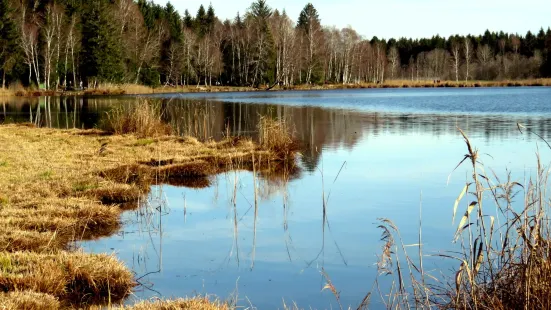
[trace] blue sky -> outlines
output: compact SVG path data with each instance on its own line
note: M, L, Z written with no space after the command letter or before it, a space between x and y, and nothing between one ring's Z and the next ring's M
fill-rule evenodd
M318 11L323 25L333 25L339 28L350 26L357 30L359 34L369 37L376 35L381 38L398 37L429 37L435 34L446 36L453 34L480 34L486 29L498 31L515 32L524 34L529 30L536 32L542 27L546 28L551 26L551 0L526 0L522 1L506 0L383 0L376 1L367 0L311 0ZM186 8L194 16L200 4L208 6L211 2L219 19L233 18L238 11L244 13L251 4L252 0L174 0L170 1L182 14ZM268 5L273 8L284 9L293 20L297 19L300 11L308 1L297 0L268 0ZM167 0L153 0L158 3L165 4Z

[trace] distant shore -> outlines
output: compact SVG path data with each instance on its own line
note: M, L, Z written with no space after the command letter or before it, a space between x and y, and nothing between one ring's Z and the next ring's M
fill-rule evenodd
M305 90L326 90L349 89L397 88L466 88L489 87L526 87L551 86L551 78L544 78L540 79L510 80L488 81L453 81L447 80L443 81L425 80L388 80L382 83L326 84L320 84L306 85L306 84L287 86L276 86L270 89L266 87L216 86L165 86L154 88L142 85L132 84L126 84L114 85L116 84L102 85L94 89L88 89L81 91L41 90L0 88L0 96L9 97L9 96L26 97L49 96L72 96L133 95L170 93L233 92L272 91Z

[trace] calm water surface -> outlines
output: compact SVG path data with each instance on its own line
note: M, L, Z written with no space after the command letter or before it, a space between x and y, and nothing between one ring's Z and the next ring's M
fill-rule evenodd
M317 309L339 308L330 291L321 291L326 283L320 272L324 269L340 292L342 305L356 307L369 290L377 274L376 262L382 246L377 218L391 218L399 228L406 244L417 243L420 211L422 207L425 266L434 276L452 275L451 270L458 267L455 262L438 259L429 255L457 249L451 242L455 228L452 224L452 206L468 175L467 165L455 171L448 182L448 177L467 150L456 127L462 128L480 150L485 167L503 177L508 169L521 184L536 169L535 153L538 146L545 164L549 161L551 153L543 141L534 135L519 132L516 123L521 123L547 140L551 133L551 88L507 88L503 89L426 89L362 90L155 95L166 110L165 118L179 129L180 134L192 134L204 139L220 139L227 127L235 134L256 137L256 125L261 115L286 118L303 144L299 160L302 171L286 180L261 176L257 179L259 210L255 221L254 214L254 179L251 173L233 172L212 178L212 187L200 190L162 185L154 186L148 199L138 211L130 211L122 215L125 225L117 235L81 245L89 252L113 252L134 270L141 284L133 298L190 296L197 294L214 294L223 298L237 295L241 305L248 306L249 302L259 309L283 308L283 301ZM5 122L28 121L37 117L43 126L93 128L111 106L135 104L136 97L44 99L4 101L1 119ZM327 201L327 224L323 224L323 196ZM381 307L378 299L374 297L373 308ZM414 257L418 248L410 248ZM232 199L236 195L235 209Z

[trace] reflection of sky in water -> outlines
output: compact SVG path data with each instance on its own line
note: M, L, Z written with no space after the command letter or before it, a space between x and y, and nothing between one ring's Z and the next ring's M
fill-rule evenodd
M191 133L204 138L220 138L229 123L232 134L255 137L259 116L284 117L296 131L296 136L303 144L299 161L305 168L300 177L287 185L288 202L285 214L282 187L261 179L255 265L251 271L253 247L254 199L252 174L239 172L237 202L238 250L234 242L233 210L231 200L235 173L215 177L215 186L202 190L196 190L162 186L162 199L168 206L162 219L162 243L160 235L158 211L151 217L140 215L148 209L124 213L126 224L121 234L85 244L85 248L97 252L115 252L141 277L162 267L161 273L152 273L139 280L150 289L141 288L135 295L140 298L160 294L167 297L207 293L226 298L237 289L242 305L248 306L247 297L258 308L282 308L282 298L288 303L295 301L300 307L339 308L330 292L320 290L325 283L319 272L324 268L341 294L343 304L356 307L371 286L376 274L375 262L381 246L377 218L391 218L400 229L406 244L417 243L420 201L423 209L423 240L426 255L455 249L451 242L455 228L451 223L453 203L470 174L466 164L454 172L448 185L448 176L467 151L457 127L463 128L479 151L489 173L492 167L501 178L508 168L520 183L535 170L535 147L539 145L544 164L549 161L551 152L538 137L517 131L516 123L521 122L546 139L551 136L551 88L510 88L506 89L413 89L200 94L155 96L162 100L166 118L184 134ZM42 124L61 128L94 127L105 111L117 104L135 104L136 98L126 96L118 98L100 98L20 99L0 103L5 107L4 120L29 121L29 109L41 108ZM437 277L442 272L449 275L457 263L428 256L424 267ZM330 228L322 234L322 190L330 196L327 211ZM457 218L464 213L465 204L459 206ZM345 165L336 182L335 178L346 161ZM324 252L319 253L325 239ZM418 249L411 248L414 257ZM286 218L288 230L283 229Z
M218 93L214 94L206 93L179 94L167 95L170 98L203 98L228 102L275 104L297 106L319 106L329 108L338 108L351 109L359 111L374 111L383 112L412 113L421 112L425 113L444 112L478 114L496 113L503 114L515 113L524 114L551 114L551 106L547 104L551 93L551 87L524 88L478 88L452 89L448 88L424 89L363 89L347 90L345 96L341 90L327 91L301 91L245 93ZM167 94L157 96L166 98ZM526 100L526 96L530 96L530 100Z
M443 134L439 136L414 131L409 134L393 134L389 131L374 135L366 135L351 149L325 150L315 172L304 172L301 178L288 183L288 231L284 230L283 188L260 182L259 193L271 192L260 197L254 270L250 269L252 261L254 198L251 173L238 173L237 216L240 220L238 228L238 249L235 248L231 199L235 173L217 176L214 187L203 190L182 189L168 186L156 187L168 203L170 214L163 217L162 272L150 275L141 280L154 284L153 289L168 297L204 293L228 297L237 287L240 298L249 298L259 309L281 307L283 299L316 308L338 307L330 292L321 290L324 284L319 271L324 268L341 294L343 304L355 307L371 287L376 274L376 254L380 253L380 231L376 227L377 219L385 217L393 220L400 229L407 244L417 243L420 197L422 193L423 217L423 232L426 255L455 249L451 242L454 230L451 220L453 202L461 189L469 170L464 166L453 173L450 183L446 185L449 174L465 153L466 148L459 134ZM483 153L491 153L492 157L482 155L485 164L502 176L507 166L522 182L522 175L534 169L536 144L519 136L499 141L487 141L484 137L474 136L471 141ZM89 243L86 247L94 251L114 251L141 275L158 269L159 258L154 249L159 250L160 236L134 233ZM325 251L318 257L323 242L322 229L322 169L326 195L330 194L327 214L330 226L325 233ZM441 271L450 275L449 269L458 266L453 262L426 257L424 266L438 276ZM136 255L147 255L147 268L136 263ZM152 296L154 292L147 290L137 293L138 298ZM135 212L125 214L125 219L131 222L136 219ZM547 159L550 152L539 143L543 157ZM129 224L124 231L138 230L137 224ZM335 178L345 161L345 166L335 183ZM412 256L416 255L417 248L411 248ZM464 213L462 204L458 213ZM239 266L236 258L239 251Z

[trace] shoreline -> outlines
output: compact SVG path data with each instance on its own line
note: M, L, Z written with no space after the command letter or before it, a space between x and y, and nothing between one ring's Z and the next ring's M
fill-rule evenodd
M138 133L122 134L99 130L37 128L29 124L0 125L0 143L7 146L0 151L0 211L2 218L0 228L0 297L0 307L58 309L62 308L113 305L121 303L139 283L130 268L112 254L98 254L88 253L74 247L75 242L97 239L114 234L122 226L121 214L126 211L139 208L138 201L149 193L150 186L156 184L168 184L198 188L210 186L209 176L237 169L277 174L278 169L295 169L293 152L283 153L269 144L257 143L244 138L230 137L218 142L210 141L202 142L192 137L181 137L166 133L142 136ZM174 304L198 303L224 309L222 302L200 298L173 300ZM145 301L137 309L161 308L166 304L162 302L150 304Z
M17 90L5 89L0 89L0 97L28 97L51 96L106 96L129 95L163 94L178 93L212 93L235 92L268 92L319 90L369 89L417 88L483 88L496 87L500 88L513 87L551 87L551 78L544 78L540 79L514 80L492 81L443 81L421 80L417 81L405 80L391 80L380 83L338 84L307 85L277 86L270 89L236 86L187 86L151 88L146 86L132 84L110 85L101 85L96 89L90 89L82 91L69 91L35 90L21 89Z

